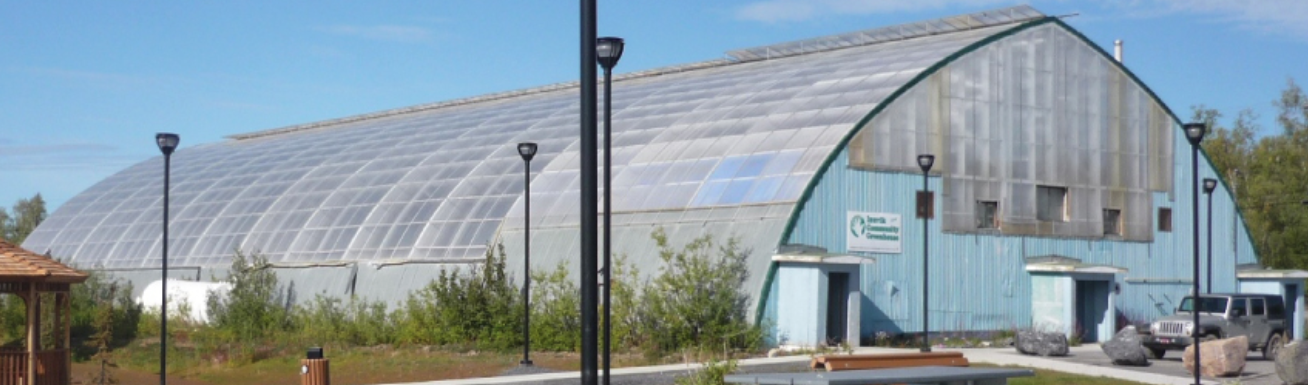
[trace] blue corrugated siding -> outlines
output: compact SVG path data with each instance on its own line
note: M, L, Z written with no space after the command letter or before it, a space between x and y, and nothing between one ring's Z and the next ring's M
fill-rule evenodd
M1190 157L1190 148L1181 135L1175 135L1175 194L1155 193L1153 199L1155 238L1153 242L1126 242L1096 239L1074 239L941 233L938 221L930 221L930 257L931 267L930 314L931 330L1000 330L1031 325L1031 284L1024 262L1024 257L1056 254L1080 259L1086 263L1111 265L1131 270L1115 277L1122 290L1114 303L1120 313L1133 321L1145 321L1170 312L1189 290L1192 273L1192 227ZM922 230L920 219L914 219L914 194L922 185L922 175L849 169L847 150L842 150L802 208L788 243L820 246L836 253L849 253L846 248L845 223L847 211L898 213L904 217L902 254L869 254L878 260L861 268L861 287L864 297L861 325L864 337L878 332L921 332ZM1230 194L1223 185L1216 190L1213 202L1213 291L1236 291L1234 251L1238 249L1239 263L1255 262L1256 258L1242 221L1233 227L1234 212ZM1159 207L1173 208L1173 232L1158 232L1156 222ZM1206 264L1205 228L1201 228L1201 267ZM1211 166L1201 157L1201 178L1213 176ZM940 178L932 177L929 182L932 191L940 191ZM1185 281L1181 283L1151 282L1160 279ZM1201 200L1200 211L1206 210L1206 200Z

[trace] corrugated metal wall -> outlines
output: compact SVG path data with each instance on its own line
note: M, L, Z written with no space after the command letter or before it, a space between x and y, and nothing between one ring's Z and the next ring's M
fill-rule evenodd
M995 230L941 232L942 202L952 199L950 195L968 193L934 175L930 179L931 190L937 192L936 207L937 219L929 222L931 262L930 319L932 330L994 330L1030 326L1032 321L1031 277L1025 270L1026 257L1057 255L1080 259L1083 263L1109 265L1130 270L1115 277L1114 286L1121 288L1114 305L1129 322L1145 321L1170 313L1190 288L1193 265L1191 227L1196 219L1191 206L1192 192L1191 149L1184 137L1173 130L1169 136L1136 131L1128 136L1140 140L1164 140L1167 154L1159 164L1170 162L1171 170L1142 170L1148 174L1171 179L1170 188L1141 193L1149 202L1120 206L1122 218L1144 218L1143 229L1153 236L1111 237L1005 235ZM862 328L864 337L880 332L913 332L921 330L923 229L914 212L915 191L922 188L923 176L902 165L912 165L915 155L895 146L904 159L886 163L899 166L883 168L850 167L850 148L842 149L802 207L787 243L822 247L833 253L851 253L846 246L846 220L848 211L895 213L904 217L902 254L874 254L878 262L861 267L862 289L866 301L862 310ZM1213 291L1236 291L1234 265L1256 261L1251 243L1233 208L1230 192L1222 185L1213 196ZM1103 56L1069 32L1052 26L1029 33L1041 35L1040 44L1060 44L1049 50L1094 58ZM1043 125L1118 114L1115 109L1094 109L1088 112L1052 108L1053 119L1021 123ZM1143 91L1132 93L1137 123L1160 110L1143 85L1133 84ZM1101 206L1098 197L1068 194L1069 211ZM895 116L896 109L917 108L920 103L898 103L915 98L911 89L880 113ZM998 55L995 49L1028 50L1029 45L997 43L972 54ZM1077 65L1101 64L1116 79L1130 81L1125 72L1103 59ZM1172 231L1158 231L1159 208L1172 209ZM1111 180L1082 172L1088 179L1071 185L1109 185ZM1071 98L1082 93L1103 94L1068 86L1066 95L1044 95L1048 97ZM1199 179L1216 176L1206 159L1201 158ZM1064 147L1084 146L1070 133L1057 141ZM1030 103L1035 96L1022 94L1019 100L995 100L991 103ZM969 178L954 166L946 178ZM933 121L927 118L900 122L910 125ZM1035 193L1003 189L1002 195ZM1005 207L999 210L1035 210L1031 207ZM1200 265L1207 265L1206 242ZM1030 75L1038 83L1052 77ZM1151 188L1168 187L1166 183L1150 183ZM927 81L913 87L926 88L934 83ZM1013 130L1021 127L996 127L995 130ZM1019 34L1007 39L1030 39ZM1206 201L1201 201L1200 211L1207 209ZM1199 239L1206 240L1206 228ZM957 62L967 62L966 54ZM1106 163L1114 160L1093 158Z
M1154 214L1161 207L1173 208L1173 232L1156 232L1154 242L1133 242L1099 239L1073 239L975 234L941 233L938 219L930 222L931 305L930 309L931 330L998 330L1031 325L1031 281L1023 258L1053 254L1081 259L1084 263L1110 265L1129 269L1129 273L1117 275L1115 283L1122 288L1115 305L1131 321L1149 320L1171 312L1190 288L1192 271L1191 194L1183 186L1190 186L1189 156L1177 156L1176 186L1182 186L1174 201L1165 193L1152 193ZM788 243L823 247L834 253L849 253L846 248L846 212L853 211L896 213L904 217L902 254L866 254L876 257L876 263L861 265L861 279L865 300L862 312L863 336L873 335L876 331L908 332L921 331L922 235L921 219L914 219L914 193L922 187L922 175L849 169L843 153L815 188L812 198L805 204ZM1213 200L1213 283L1215 292L1236 291L1234 265L1256 261L1242 221L1233 228L1234 212L1229 192L1219 186ZM1182 140L1176 145L1176 153L1188 155L1189 145ZM1201 157L1201 177L1211 176L1211 167ZM932 176L930 183L932 191L939 191L941 179ZM1201 267L1206 264L1206 245L1201 243ZM1206 210L1206 201L1201 200L1201 210ZM1232 251L1238 248L1239 261Z

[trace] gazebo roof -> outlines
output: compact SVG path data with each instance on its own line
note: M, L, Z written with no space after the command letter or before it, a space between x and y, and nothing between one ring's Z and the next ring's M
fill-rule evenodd
M48 257L22 248L6 241L0 239L0 282L38 282L61 283L80 283L88 279L88 274L72 268Z

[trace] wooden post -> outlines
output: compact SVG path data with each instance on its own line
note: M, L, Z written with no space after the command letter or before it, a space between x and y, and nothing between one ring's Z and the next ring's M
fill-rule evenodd
M70 284L67 291L63 292L63 300L64 318L62 321L64 336L63 347L65 351L64 356L64 371L63 378L59 379L61 384L67 384L71 383L71 314L71 286Z
M27 364L26 383L29 385L36 385L35 376L36 378L36 346L38 343L39 318L37 316L37 303L39 299L35 293L35 283L27 283L27 294L25 298L27 306Z

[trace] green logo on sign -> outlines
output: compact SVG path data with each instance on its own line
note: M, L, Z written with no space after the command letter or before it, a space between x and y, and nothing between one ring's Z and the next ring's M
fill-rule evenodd
M898 241L900 229L897 225L888 224L886 218L860 215L856 215L850 220L849 229L852 235L857 238L891 241Z

